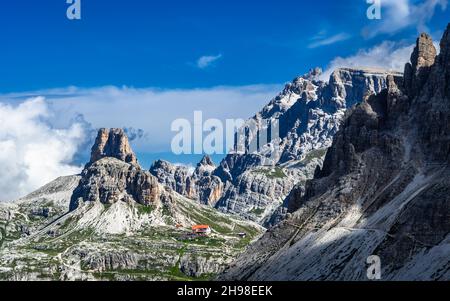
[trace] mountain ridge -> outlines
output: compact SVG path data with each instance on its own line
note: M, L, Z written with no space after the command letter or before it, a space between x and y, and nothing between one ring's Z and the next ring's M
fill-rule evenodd
M332 73L328 83L318 79L322 72L320 68L316 68L286 84L283 90L245 124L251 131L235 140L236 151L227 155L207 177L192 177L186 168L176 167L167 163L156 162L150 169L151 173L158 178L159 183L170 183L171 188L187 197L215 207L221 211L238 215L244 218L269 226L279 221L285 213L284 204L294 185L302 185L309 179L313 177L316 167L321 165L325 151L331 144L333 138L347 109L362 101L366 95L379 93L386 85L386 76L391 75L398 78L401 73L379 69L339 68ZM268 130L266 125L274 120L278 120L280 125L280 138L274 138L254 152L238 152L238 145L243 145L243 139L254 140L257 134ZM208 190L208 185L198 185L202 182L212 184L212 190Z
M332 146L328 151L322 168L317 170L314 179L307 182L304 190L294 191L288 203L290 213L287 218L271 229L236 260L234 264L217 279L226 280L367 280L367 259L374 254L380 258L382 280L450 280L450 267L448 262L450 229L449 218L450 207L449 192L450 127L450 23L441 39L441 53L437 56L430 36L424 33L419 36L411 60L405 67L405 77L402 81L389 75L386 89L378 95L371 96L347 113L344 124L334 138Z
M447 103L450 96L450 25L441 42L441 54L437 56L431 38L425 34L421 35L404 73L374 69L339 68L331 74L329 82L319 80L321 70L317 68L287 84L283 90L245 124L258 125L236 140L236 151L227 155L217 167L206 155L193 171L159 160L148 171L141 167L123 129L100 129L88 162L80 175L59 178L21 200L0 207L0 280L187 280L210 279L219 273L220 280L364 280L366 255L379 254L386 263L382 273L388 279L413 279L412 271L418 271L416 278L448 279L450 269L437 269L437 263L444 264L448 245L449 219L448 185L450 152L450 107ZM239 152L240 139L254 140L275 118L280 124L280 135L253 152ZM213 231L210 237L193 237L190 227L197 224L208 224ZM439 198L442 202L434 204L431 198ZM434 262L427 267L421 264Z
M59 178L21 200L7 204L0 204L0 280L200 280L205 280L220 272L249 243L257 238L263 230L259 225L217 212L211 208L188 199L161 185L151 174L140 167L122 129L100 129L92 151L92 158L80 175ZM192 236L191 225L208 224L212 232L208 237ZM246 233L244 238L238 233Z

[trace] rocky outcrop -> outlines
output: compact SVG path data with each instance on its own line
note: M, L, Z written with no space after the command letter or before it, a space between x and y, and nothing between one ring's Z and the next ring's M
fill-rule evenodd
M134 253L128 251L124 252L122 251L120 252L112 250L107 253L87 252L84 250L75 250L72 254L78 256L81 260L81 266L85 269L90 271L101 272L105 272L117 270L132 270L138 268L138 256Z
M256 166L245 170L234 178L233 182L229 182L224 194L216 206L220 211L236 214L247 219L255 221L268 227L277 222L285 212L280 206L285 198L296 184L303 185L309 179L313 177L315 168L322 164L322 152L318 152L317 157L313 157L300 161L273 167L269 166Z
M129 202L135 201L140 204L145 205L156 205L161 199L162 190L156 179L148 172L143 170L137 163L136 157L132 151L127 138L123 130L115 129L107 130L102 128L98 134L94 147L92 149L91 161L82 172L80 181L71 198L70 207L70 211L76 210L81 202L100 202L104 204L112 204L120 201Z
M286 85L285 89L257 114L245 124L251 130L246 135L253 141L257 135L256 131L267 131L267 124L274 119L279 120L279 138L269 142L279 147L261 147L258 153L267 157L271 157L275 165L301 159L310 151L329 147L335 134L338 130L346 109L350 108L354 105L361 102L366 96L379 93L386 87L386 78L390 75L400 79L403 74L375 69L357 69L341 68L332 73L328 83L316 79L321 70L316 70L298 78ZM237 141L242 144L242 137ZM240 150L242 147L235 146Z
M155 162L150 169L150 173L157 178L160 183L180 194L191 199L196 200L203 204L209 205L213 208L222 195L224 186L224 185L220 178L213 174L216 168L215 165L209 156L205 156L198 164L193 173L191 172L184 166L176 166L168 162L159 160Z
M137 164L137 159L135 155L132 150L127 137L123 129L100 129L91 152L91 157L90 164L94 163L99 160L106 157L112 157L131 164Z
M414 98L422 88L428 76L429 71L432 65L434 64L437 52L433 44L432 38L427 34L423 33L417 40L415 49L411 56L411 62L406 64L404 76L405 78L404 84L405 90L409 97Z
M188 182L190 187L194 186L193 190L198 197L198 199L202 204L206 204L214 207L222 195L223 191L224 185L220 178L213 174L216 168L216 166L213 162L209 156L205 156L197 166L191 178Z
M166 162L157 161L149 171L162 183L178 193L202 203L214 206L221 211L236 214L240 216L269 226L282 218L287 211L285 199L296 184L300 190L308 178L312 177L317 166L321 166L326 148L331 146L333 137L337 132L347 109L360 102L369 95L378 93L387 86L386 77L391 76L398 81L400 74L374 69L337 69L331 76L328 83L318 80L322 70L316 68L286 85L283 91L250 120L249 119L241 132L246 134L236 136L235 151L227 155L217 168L209 157L205 157L199 164L192 175L184 167L176 167ZM279 120L279 137L268 136L270 142L251 153L247 145L259 134L269 129L269 123L274 120ZM244 153L239 151L248 150Z
M181 256L179 264L181 272L186 275L190 277L200 277L206 275L217 274L223 271L225 266L231 262L225 258L218 260L216 257L212 260L206 256L197 256L190 254L186 254Z
M246 155L236 154L228 154L222 161L219 166L214 172L214 174L221 178L224 183L228 182L232 182L247 170L257 167L262 165L262 157L257 154L250 154Z
M436 58L436 62L424 75L427 79L423 88L415 99L413 100L411 105L414 112L414 118L418 125L418 133L420 138L420 142L427 150L424 154L428 159L445 162L449 161L450 146L448 137L450 136L450 108L449 104L450 94L450 25L444 34L440 44L441 54Z
M192 172L189 171L187 167L183 166L176 166L166 161L160 160L156 160L153 164L150 169L151 174L158 179L159 183L166 187L168 187L174 191L182 195L195 199L195 194L193 191L194 188L190 181L190 177L192 176Z
M207 279L219 272L252 240L256 239L264 229L256 224L247 222L228 215L224 215L209 207L190 200L162 185L149 172L142 169L134 160L128 162L134 155L129 147L119 147L122 151L102 151L102 157L87 164L81 175L60 178L20 200L6 204L0 204L0 280L55 280L60 281L113 280L117 281L144 280L184 280ZM212 200L222 193L211 182L202 183L208 179L220 179L212 175L215 167L209 157L205 157L189 177L197 181L205 199ZM191 237L191 226L207 223L213 231L209 237ZM94 159L98 149L116 149L103 146L105 130L101 130L92 154ZM155 170L171 170L170 166L161 162ZM129 145L126 136L120 136L120 146ZM241 232L247 233L245 240L237 236Z
M198 195L199 201L203 204L209 205L213 207L215 206L217 202L221 197L223 193L224 185L219 177L213 176L209 176L205 177L201 177L195 182L196 190L198 191Z
M135 201L143 205L155 205L159 202L162 191L156 179L150 173L143 170L140 167L123 162L113 158L103 158L86 168L82 173L82 178L79 185L75 190L71 200L70 210L74 210L79 206L80 202L100 202L104 204L112 204L120 201L129 202Z
M269 144L260 147L258 151L244 154L239 152L228 154L214 173L225 183L224 194L215 206L220 210L237 214L249 219L261 222L268 226L279 221L286 212L287 202L282 203L296 184L300 190L306 181L312 177L317 166L321 166L326 149L332 144L333 137L338 131L347 109L360 102L369 95L380 93L387 85L386 77L391 76L398 81L402 74L373 69L338 69L332 74L328 83L318 80L321 70L317 68L286 85L285 89L246 124L247 129L245 137L240 136L237 140L236 150L243 149L237 145L245 140L255 140L258 133L270 130L267 125L275 119L279 124L279 137L273 137ZM272 169L277 171L278 177L267 176Z
M365 101L349 112L341 129L334 138L333 144L327 153L323 167L317 171L313 180L308 181L304 190L293 191L288 202L289 217L270 230L242 256L234 264L220 279L271 280L367 280L367 258L373 255L381 257L381 280L450 280L450 266L448 261L450 232L450 183L448 179L450 175L449 159L450 147L450 101L449 26L441 42L441 54L433 59L432 42L426 34L420 36L410 64L406 66L404 83L393 77L388 78L387 89L377 95L368 97Z

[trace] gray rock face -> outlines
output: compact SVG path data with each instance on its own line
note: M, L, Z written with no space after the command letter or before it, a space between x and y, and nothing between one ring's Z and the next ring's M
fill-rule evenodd
M237 137L236 150L243 139L254 140L258 131L266 131L268 123L275 119L279 121L279 138L275 137L257 151L244 153L234 152L227 155L217 168L207 156L202 160L192 176L183 167L175 167L166 162L157 161L150 171L162 184L167 185L177 192L192 199L214 206L222 212L232 213L268 226L280 220L287 211L285 199L296 184L303 186L307 179L312 178L317 166L321 166L326 148L331 146L333 137L337 132L347 109L360 102L368 95L379 93L386 85L386 76L391 75L398 79L401 74L372 69L338 69L331 75L329 83L317 80L322 71L317 68L286 85L285 89L257 114L247 122L245 126L257 125L256 129L250 127L245 137ZM271 158L269 167L267 157Z
M220 178L213 174L216 168L216 167L209 156L205 156L202 160L197 166L190 181L188 181L190 185L194 185L194 192L198 195L198 199L201 203L209 205L214 207L219 199L222 195L224 185Z
M159 160L154 163L150 169L150 173L157 178L160 183L170 188L174 191L182 195L191 199L196 200L203 204L214 206L221 196L223 192L223 183L218 176L212 175L216 168L216 167L209 156L205 156L197 166L193 173L190 173L186 167L180 166L175 166L168 162Z
M94 145L91 152L91 158L90 162L91 164L103 158L108 157L112 157L131 164L137 164L137 160L135 155L132 150L127 137L123 129L100 129L98 134Z
M257 167L262 165L262 159L263 159L260 155L256 154L240 155L242 154L229 154L221 162L219 167L215 170L214 174L221 178L222 182L233 182L237 178L244 172L252 168Z
M299 160L311 151L329 147L337 131L347 109L360 102L369 95L378 93L386 87L386 79L389 74L401 78L401 74L374 69L350 69L342 68L333 72L328 83L317 80L309 74L298 78L286 86L285 90L273 100L259 113L250 122L260 125L266 125L269 120L274 118L279 120L280 133L279 148L276 154L269 153L275 158L275 162L280 164L294 160ZM254 138L255 133L249 135ZM263 151L264 156L269 154Z
M338 69L332 74L328 83L317 80L321 69L314 69L309 73L296 79L285 87L286 88L253 118L247 122L247 126L258 124L257 128L247 134L249 140L256 138L256 130L265 131L269 122L276 118L279 122L279 138L271 140L269 145L261 147L258 152L249 154L231 154L226 157L215 172L226 184L224 194L216 206L219 210L238 214L246 218L269 225L281 219L286 211L287 202L282 205L289 193L296 184L302 188L306 180L313 177L316 167L321 166L325 148L331 146L333 138L337 132L347 109L360 102L369 95L379 93L386 85L386 78L390 75L398 79L402 75L381 70L369 69ZM263 175L273 169L279 171L280 176L276 177ZM275 167L264 167L267 157L271 157Z
M280 208L285 198L296 184L304 183L309 179L313 177L315 168L322 164L322 152L319 151L315 157L308 158L303 160L277 166L255 166L247 168L230 181L227 184L224 194L215 207L221 211L236 214L247 219L257 222L266 226L270 226L278 221L284 211ZM272 217L275 213L278 217Z
M160 199L162 192L156 179L150 173L143 170L140 167L123 162L113 158L103 158L91 165L82 172L82 178L79 185L75 190L70 205L70 210L74 210L79 206L80 202L100 202L104 204L112 204L121 201L129 202L135 201L143 205L155 205Z
M12 203L0 204L0 280L82 280L114 280L118 281L143 280L185 280L206 279L219 272L252 240L256 239L264 229L258 225L220 213L209 207L187 199L158 183L157 179L138 165L136 161L127 159L134 157L126 137L113 130L113 141L120 141L118 148L100 145L118 145L102 138L108 130L101 130L92 154L93 161L86 166L81 175L60 178L22 199ZM220 179L212 175L215 167L209 157L205 157L189 177L197 183L194 188L203 193L206 200L214 199L214 185L207 179ZM211 236L191 238L191 226L208 223L212 230ZM161 161L155 171L165 170L163 174L172 168ZM241 231L248 234L245 240L237 236ZM103 153L97 160L97 153Z
M180 270L182 273L191 277L199 277L203 275L214 274L220 273L224 268L224 266L227 261L226 259L220 261L216 260L211 260L205 256L197 256L190 254L184 254L180 259Z
M105 254L93 252L87 252L84 250L76 250L72 253L78 256L81 260L81 266L88 270L100 272L104 272L118 270L132 270L138 268L138 256L134 253L130 252L116 251L110 251L109 253Z
M80 181L71 198L70 211L76 210L81 202L100 202L104 204L112 204L121 201L129 202L135 201L143 205L148 205L155 204L160 201L162 191L161 190L157 180L148 172L141 169L137 162L136 157L132 151L127 138L123 130L117 129L108 130L104 129L99 131L94 147L92 149L91 161L82 172Z
M190 180L191 175L189 171L186 167L182 166L176 166L166 161L159 160L154 162L150 169L150 173L157 178L160 183L165 186L180 194L191 198L195 198L193 191L194 187L191 185Z
M220 279L273 280L367 280L367 257L374 255L380 256L382 267L382 280L450 280L450 268L448 257L450 253L450 181L449 155L450 151L450 102L449 25L441 43L442 52L436 59L431 58L435 50L426 34L421 36L406 73L420 76L407 76L404 82L400 82L392 76L388 78L387 89L377 95L368 98L349 113L341 129L334 138L333 144L327 153L323 168L317 171L314 179L307 182L305 190L294 190L288 202L289 217L270 230L242 256L234 264Z
M437 53L430 36L424 33L423 32L417 40L415 49L411 56L411 62L406 64L405 69L405 79L404 84L405 90L409 97L414 98L417 94L422 88L427 78L430 68L434 63Z

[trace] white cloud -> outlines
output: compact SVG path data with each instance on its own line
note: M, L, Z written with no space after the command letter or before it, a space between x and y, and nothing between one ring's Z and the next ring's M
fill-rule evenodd
M380 68L391 70L399 71L403 72L405 64L409 62L411 54L414 48L414 45L406 45L399 43L388 41L384 41L384 42L369 49L364 49L360 50L355 54L348 57L338 57L332 60L325 71L321 76L321 80L328 80L332 72L338 68L347 67L351 67L355 68L359 67Z
M170 151L170 144L175 133L171 132L171 122L179 117L193 121L193 111L202 110L204 119L215 118L223 121L227 119L250 118L281 90L282 85L256 85L249 86L180 90L143 89L108 87L81 89L74 87L35 92L0 95L0 180L0 201L16 199L29 193L59 176L79 173L81 169L80 154L88 155L92 142L92 130L101 127L110 127L125 128L137 139L131 142L134 150L143 153L156 153ZM74 164L75 160L80 163Z
M379 21L371 21L371 25L363 29L363 35L369 38L382 34L392 34L409 27L415 26L419 32L424 31L428 31L426 25L434 15L435 11L439 8L443 11L447 9L448 0L426 0L422 1L402 0L381 0L382 10L382 19Z
M222 54L217 54L219 55L211 56L203 56L198 59L196 63L196 66L201 69L204 69L210 66L217 61L222 58Z
M385 41L369 49L360 49L356 54L346 57L337 57L332 60L320 77L321 80L328 81L330 76L333 71L339 68L375 68L403 72L406 63L410 61L411 55L416 44L406 44L402 42ZM438 54L440 51L439 43L435 41L434 44Z
M323 46L331 45L336 43L350 39L351 37L349 34L345 33L341 33L328 37L324 36L323 32L312 38L313 42L308 45L308 48L312 48L311 49Z
M60 176L79 173L82 167L71 164L79 146L83 143L85 137L83 127L76 123L65 129L57 129L49 125L48 120L52 114L43 98L35 98L24 102L16 106L0 103L0 160L0 201L9 201L23 196Z
M54 113L46 119L54 128L68 128L73 123L89 123L91 128L112 127L131 129L129 133L136 133L137 139L133 142L133 148L138 152L154 153L170 151L171 140L174 134L171 130L171 124L175 119L184 118L192 121L194 111L202 111L204 119L214 118L224 121L228 119L246 119L253 116L259 110L283 88L282 84L277 85L227 86L199 89L182 89L164 90L153 88L139 89L124 87L105 87L86 89L72 87L68 88L34 92L0 95L0 103L17 103L31 97L44 96L49 109ZM90 148L87 144L84 148Z
M183 118L193 121L194 111L202 111L204 119L214 118L224 121L228 119L248 118L252 116L282 89L282 85L257 85L253 86L227 87L204 88L206 89L164 90L150 88L146 89L107 87L88 89L77 89L46 91L41 91L36 94L46 96L52 109L57 112L51 122L56 127L68 127L67 121L80 114L95 128L104 127L131 128L144 130L145 136L133 142L133 146L137 152L164 152L170 150L170 146L174 133L171 132L171 123L176 119Z

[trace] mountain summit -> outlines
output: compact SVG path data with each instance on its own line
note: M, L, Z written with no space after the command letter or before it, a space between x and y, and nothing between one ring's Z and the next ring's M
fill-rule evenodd
M405 66L405 79L388 76L386 89L377 95L370 96L357 106L349 111L327 154L322 168L318 169L313 180L307 182L304 190L296 189L288 200L289 217L270 230L255 244L251 246L220 279L268 280L367 280L367 260L372 256L380 257L382 280L450 280L450 265L448 258L450 251L450 101L450 23L441 41L441 53L437 57L431 38L424 33L419 37L410 63Z
M131 164L137 164L137 159L135 155L132 150L127 137L123 129L100 129L91 152L90 164L92 164L104 157L112 157Z
M82 178L79 185L75 190L71 200L70 210L74 210L79 206L81 202L100 202L104 204L111 204L121 201L135 201L143 205L154 205L162 198L163 190L153 176L141 169L137 162L136 157L132 150L127 137L122 129L100 129L91 153L91 160L82 173Z
M10 204L0 204L0 280L186 280L205 279L220 272L243 248L260 234L263 228L258 225L227 215L188 199L158 182L156 178L138 164L124 131L119 129L100 129L93 149L91 159L80 175L60 178L22 199ZM208 237L194 236L191 228L196 225L207 225L211 231ZM207 170L215 168L209 166L211 160L205 159L201 174L206 179ZM240 237L238 233L246 233L245 238ZM201 182L206 186L211 187L209 182Z
M267 125L275 119L279 122L279 137L274 137L258 150L252 153L233 152L227 155L217 167L205 156L192 175L186 167L174 166L167 162L158 161L149 169L161 184L168 184L174 190L187 197L215 207L223 212L236 214L246 219L252 220L268 226L277 222L286 211L284 201L296 184L303 187L306 180L312 178L317 165L321 167L326 150L332 143L333 137L338 131L346 111L370 95L379 93L386 88L386 80L389 75L399 79L403 74L384 70L363 68L359 69L341 68L332 73L328 82L318 80L321 73L320 68L316 68L287 84L283 90L246 123L249 130L245 138L252 140L260 133L268 130ZM257 125L256 129L248 125ZM266 164L270 160L271 165Z

